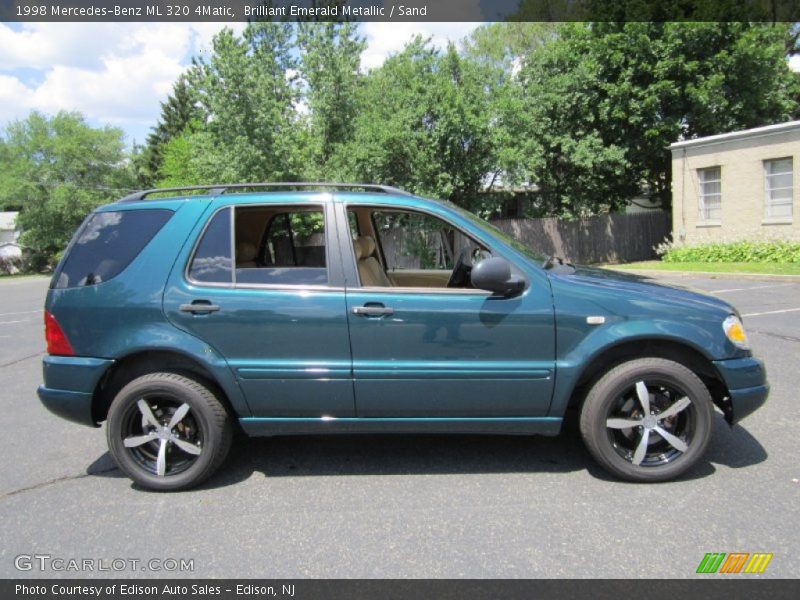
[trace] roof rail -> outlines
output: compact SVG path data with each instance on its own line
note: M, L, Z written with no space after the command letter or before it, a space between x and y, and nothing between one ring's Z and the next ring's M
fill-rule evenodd
M223 194L230 190L254 188L359 188L366 190L373 190L382 192L387 194L412 196L413 194L403 189L385 185L357 183L302 182L262 182L260 183L213 184L150 189L134 192L122 198L119 202L127 202L140 201L153 194L174 192L207 190L205 196L214 196Z

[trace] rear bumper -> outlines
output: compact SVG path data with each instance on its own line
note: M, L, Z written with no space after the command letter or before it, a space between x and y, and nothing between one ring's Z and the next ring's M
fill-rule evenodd
M43 361L44 384L38 388L37 393L43 405L54 414L68 420L93 427L98 425L92 413L92 402L95 389L100 379L113 362L112 360L83 357L67 357L46 355Z
M92 394L48 388L41 385L37 390L38 395L43 405L53 414L70 421L94 427L98 426L92 415Z
M737 423L763 405L767 399L770 387L766 380L766 372L763 362L753 357L719 361L713 362L728 388L729 399L721 404L728 422L732 425Z

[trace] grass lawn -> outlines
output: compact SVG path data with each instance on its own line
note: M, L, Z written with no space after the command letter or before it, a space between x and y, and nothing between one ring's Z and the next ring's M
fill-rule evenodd
M681 262L643 261L619 265L608 265L607 268L621 270L648 270L698 272L729 273L766 274L789 275L800 275L800 263L718 263Z

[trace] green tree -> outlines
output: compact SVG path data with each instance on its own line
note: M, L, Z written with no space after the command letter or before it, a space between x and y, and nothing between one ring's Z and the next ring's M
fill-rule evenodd
M298 24L298 46L300 53L299 72L305 84L305 101L310 112L310 137L312 154L308 157L310 169L309 178L326 178L330 176L328 171L336 171L326 167L342 145L352 139L353 128L352 123L359 111L359 91L363 78L359 70L361 55L365 47L365 40L358 32L357 24L342 22L330 22L326 23L306 22Z
M500 22L485 24L475 29L464 41L464 57L478 62L486 68L484 72L492 78L494 89L492 111L494 145L496 152L496 164L487 179L487 190L495 195L487 195L479 210L483 214L488 216L502 206L497 194L526 178L526 167L529 158L525 153L525 149L518 139L521 123L530 121L531 115L523 111L522 98L515 83L521 67L528 56L555 41L558 35L559 24L550 22Z
M740 23L629 23L624 25L597 24L589 34L589 47L599 67L598 82L602 98L598 108L599 117L606 125L607 141L624 147L634 168L631 174L666 205L670 202L670 154L666 146L677 140L709 135L785 121L798 114L798 76L790 71L785 56L785 46L790 33L790 26Z
M354 123L354 140L346 150L351 171L355 178L402 186L416 192L448 199L467 207L475 202L487 174L493 170L496 161L494 138L492 134L495 85L487 67L460 56L451 44L444 53L433 47L428 40L417 37L401 52L387 59L383 66L370 72L364 85L362 108Z
M248 24L241 38L226 28L214 37L211 57L196 59L188 77L203 113L203 119L199 128L190 138L193 145L193 172L202 173L204 179L222 182L237 182L255 180L292 180L302 171L302 136L298 134L296 105L299 95L295 72L297 64L292 54L292 24L253 22Z
M159 176L163 161L165 148L172 139L182 135L190 122L199 120L202 116L192 89L188 83L186 75L182 74L174 84L172 92L165 102L161 102L161 114L159 120L148 136L144 147L140 149L135 147L133 161L139 183L143 187L151 187Z
M519 156L524 177L537 185L540 193L538 210L541 214L575 217L594 213L609 205L620 205L637 190L636 182L625 179L628 164L623 148L605 143L602 126L597 120L595 112L599 97L596 82L597 65L587 56L574 53L576 44L572 43L571 30L580 31L581 25L570 25L563 28L561 34L567 42L557 41L544 45L528 56L516 82L519 95L503 115L503 129L510 132L509 143L520 148Z
M783 121L798 114L798 76L790 71L784 54L792 36L792 26L739 23L630 23L567 24L560 27L557 38L528 54L515 85L519 111L506 113L505 130L515 132L527 177L540 186L544 211L550 214L581 215L624 206L626 200L642 189L668 206L670 201L669 144L678 140Z
M85 216L97 206L120 196L133 187L133 175L126 161L122 131L112 127L91 128L79 113L61 112L50 118L34 111L28 118L10 123L2 136L0 179L0 203L22 207L18 222L22 230L21 243L31 252L34 266L38 268L45 265L66 246L73 232Z
M13 177L12 172L12 165L13 153L12 149L6 142L2 135L0 138L0 210L18 210L21 206L21 201L11 196L13 195L6 191L10 186L10 178Z
M159 178L158 187L178 187L188 185L208 183L204 175L199 169L200 158L203 150L196 134L200 123L192 120L179 135L172 136L163 148L161 164L158 172Z
M516 70L523 59L532 52L555 39L558 31L558 24L549 22L497 22L482 25L471 32L464 41L464 55L482 62L488 63L500 68L509 76Z

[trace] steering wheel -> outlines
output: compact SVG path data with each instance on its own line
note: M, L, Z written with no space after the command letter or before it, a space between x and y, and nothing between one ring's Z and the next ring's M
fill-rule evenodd
M467 246L461 250L457 258L452 272L447 284L447 288L458 288L469 287L470 279L470 275L475 259L485 252L478 246Z

